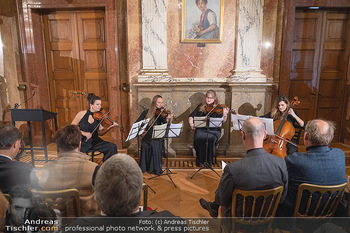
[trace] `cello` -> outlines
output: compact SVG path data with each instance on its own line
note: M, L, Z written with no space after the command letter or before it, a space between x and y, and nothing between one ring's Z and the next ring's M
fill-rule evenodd
M296 146L297 146L295 143L291 142L291 140L295 134L295 130L294 126L290 122L286 120L288 116L288 112L291 107L297 106L300 102L298 99L298 97L294 97L294 99L291 103L286 111L286 114L283 116L282 120L277 120L273 123L275 131L275 134L268 137L264 142L263 148L269 153L279 157L284 158L287 154L287 146L286 148L287 143L290 143Z

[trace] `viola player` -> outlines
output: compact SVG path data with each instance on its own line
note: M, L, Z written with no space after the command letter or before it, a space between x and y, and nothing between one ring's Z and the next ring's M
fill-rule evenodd
M143 173L147 171L151 174L160 175L162 172L162 157L163 139L152 139L153 126L156 125L166 124L173 116L170 114L162 114L164 110L163 107L163 98L159 95L155 95L152 100L150 108L143 111L139 117L136 122L146 119L150 119L150 120L146 129L146 133L142 139L140 161L139 165Z
M304 126L304 122L299 116L297 112L298 111L293 110L293 108L288 108L290 107L290 103L287 97L285 96L281 96L276 99L276 100L271 111L262 117L268 118L272 118L274 121L278 120L282 120L283 117L287 114L288 114L286 120L292 124L294 128L298 127L303 128ZM290 154L297 151L298 148L290 143L287 143L286 148L287 146L287 154ZM292 137L291 141L296 144L299 143Z
M118 126L117 122L113 122L108 128L104 128L100 122L100 120L96 120L93 116L94 112L99 112L101 109L101 105L102 103L101 98L92 93L89 93L87 98L89 106L88 110L79 111L72 122L73 125L78 125L80 128L82 134L81 147L80 151L84 153L90 150L102 152L104 154L103 161L105 161L113 155L118 153L117 146L113 143L105 141L99 137L104 135L111 129Z
M204 101L190 114L189 119L189 123L192 130L195 130L194 139L194 147L196 151L196 165L200 166L207 162L211 168L213 158L216 154L216 146L219 139L221 135L221 128L216 127L207 129L206 127L200 128L194 128L194 117L198 116L199 117L206 116L210 118L223 118L224 123L227 119L227 115L229 111L228 107L223 108L219 106L216 92L213 90L208 90L206 93L206 97ZM208 145L206 144L208 140ZM208 151L205 150L208 149Z

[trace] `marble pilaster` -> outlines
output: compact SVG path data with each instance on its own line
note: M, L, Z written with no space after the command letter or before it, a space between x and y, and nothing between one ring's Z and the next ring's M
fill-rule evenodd
M139 82L149 81L149 79L155 79L158 81L163 81L168 82L171 77L168 73L167 62L167 4L166 0L154 1L156 0L142 0L142 50L143 62L142 66L141 73L138 77Z
M266 82L266 76L262 74L261 65L262 36L263 24L263 20L264 0L240 0L238 3L238 28L237 35L236 68L232 71L231 82Z

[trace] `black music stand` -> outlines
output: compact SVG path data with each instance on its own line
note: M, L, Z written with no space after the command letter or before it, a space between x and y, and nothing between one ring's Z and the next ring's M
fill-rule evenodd
M15 121L27 121L28 127L29 140L30 144L30 148L22 148L20 149L26 150L30 150L31 152L31 158L33 167L35 167L35 161L43 161L48 162L47 147L45 128L44 122L50 119L54 119L55 126L55 130L56 132L58 128L57 125L57 113L48 111L41 109L10 109L11 113L12 123L15 127ZM43 139L43 148L33 147L31 132L30 120L31 121L40 121L41 123ZM34 155L34 150L44 150L45 158L45 160L35 160ZM57 154L58 152L58 147L57 149Z
M220 177L220 175L209 165L208 160L208 144L209 132L209 128L216 128L222 127L222 122L223 122L222 118L218 118L202 117L194 117L194 127L197 128L203 128L205 127L207 132L206 145L206 156L205 161L202 167L198 169L190 179L192 179L197 173L203 169L210 169ZM213 119L217 119L214 121L216 122L210 120ZM218 119L221 119L218 121L216 121Z
M179 137L181 133L182 127L182 123L180 124L172 124L168 123L164 129L164 125L158 125L154 126L152 138L158 139L163 138L165 139L163 143L166 143L166 147L165 151L166 157L166 167L159 176L157 176L149 178L149 180L152 179L156 178L163 175L167 175L172 183L177 188L170 175L171 174L177 174L172 172L169 168L168 161L169 156L168 149L168 139L171 138Z
M149 119L142 120L133 124L131 130L130 128L129 134L125 142L126 142L135 138L136 136L137 138L138 145L137 150L137 155L139 159L140 157L140 135L142 135L149 122L150 119L148 118ZM157 193L144 181L143 181L148 187L149 189L155 193Z

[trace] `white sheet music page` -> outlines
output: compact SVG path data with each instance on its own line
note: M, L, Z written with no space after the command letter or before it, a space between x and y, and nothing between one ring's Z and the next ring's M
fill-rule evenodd
M154 125L153 129L152 138L163 138L165 135L166 130L167 126L167 124L163 124L161 125Z
M201 128L206 127L206 117L204 116L202 117L194 117L194 128Z
M149 117L148 119L142 120L133 124L131 130L130 129L129 134L126 140L126 142L136 137L138 132L140 133L138 134L140 135L144 132L146 127L147 127L149 121L150 121ZM140 132L139 132L139 128L142 127L140 130Z
M224 172L224 168L226 167L227 163L225 163L222 159L221 163L222 161L222 172Z
M210 128L215 127L222 127L223 118L210 118L209 125Z
M172 123L169 128L168 138L169 136L169 138L172 137L179 137L179 135L180 135L183 124L183 122L179 122L181 123L174 124Z

